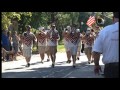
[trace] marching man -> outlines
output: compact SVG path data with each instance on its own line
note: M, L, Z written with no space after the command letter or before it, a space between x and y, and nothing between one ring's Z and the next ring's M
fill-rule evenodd
M44 58L45 54L46 42L46 34L44 28L45 27L42 27L37 35L36 35L38 43L38 50L40 54L41 59L41 63L43 63Z
M64 46L66 51L67 57L67 63L71 63L71 59L70 61L71 58L70 47L69 48L70 44L70 37L71 27L69 26L68 25L64 31L63 30L63 34L64 40L63 38L64 42Z
M76 28L76 26L73 26L71 30L70 37L70 51L72 56L73 62L73 66L75 69L76 65L76 58L78 47L78 45L80 37L80 33Z
M49 52L50 58L51 56L52 63L52 67L56 66L55 65L56 55L57 51L57 47L58 41L60 37L58 32L55 28L55 24L52 24L51 27L51 31L50 29L47 33L47 41Z
M26 27L27 31L22 34L23 50L23 55L25 58L27 63L26 67L29 67L30 65L30 61L32 52L33 40L36 42L36 38L34 34L29 30L31 30L31 26L29 25L27 26Z

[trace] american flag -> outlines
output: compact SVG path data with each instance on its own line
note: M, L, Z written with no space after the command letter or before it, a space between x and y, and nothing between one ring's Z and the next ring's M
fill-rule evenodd
M96 22L95 20L95 17L94 16L90 16L86 24L90 27L92 27L90 26Z

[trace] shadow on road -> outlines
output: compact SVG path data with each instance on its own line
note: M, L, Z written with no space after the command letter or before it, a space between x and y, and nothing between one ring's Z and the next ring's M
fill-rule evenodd
M25 67L21 67L9 69L5 69L8 70L7 72L2 73L2 78L104 78L101 76L95 76L93 71L94 69L94 65L88 64L86 63L88 62L84 62L78 63L76 64L76 68L74 68L71 66L64 66L62 65L66 64L66 61L62 61L64 62L58 62L56 63L54 68L50 67L46 67L34 68L29 68L28 66L27 70L24 70L24 68L27 68ZM40 62L35 62L37 63L31 63L31 67L33 65L40 64ZM9 71L10 70L14 70L16 69L23 69L22 71ZM102 66L101 64L102 69L104 68L103 64ZM62 66L60 66L61 64Z

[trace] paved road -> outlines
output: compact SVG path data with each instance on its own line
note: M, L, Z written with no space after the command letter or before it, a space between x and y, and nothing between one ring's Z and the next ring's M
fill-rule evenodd
M2 62L2 78L103 78L102 75L95 75L93 71L94 66L93 62L92 64L87 64L87 59L85 55L84 56L84 52L80 57L80 58L81 59L76 62L77 63L77 67L75 68L72 67L72 63L68 64L67 62L66 64L66 54L64 53L57 53L56 61L55 66L55 68L52 68L51 65L52 62L47 62L47 58L45 55L45 59L43 65L41 62L40 64L40 59L39 54L33 55L31 59L31 66L29 68L25 67L26 62L25 61L24 57L20 57L18 61ZM100 59L100 66L101 64L103 70L104 66L101 61Z

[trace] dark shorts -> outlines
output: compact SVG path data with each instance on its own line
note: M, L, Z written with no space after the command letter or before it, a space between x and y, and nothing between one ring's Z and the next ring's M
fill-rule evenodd
M119 63L108 63L110 64L105 64L104 73L105 78L119 78Z
M8 51L10 51L10 46L7 46L3 45L3 48Z

